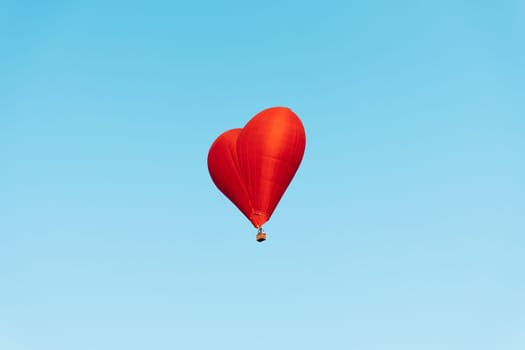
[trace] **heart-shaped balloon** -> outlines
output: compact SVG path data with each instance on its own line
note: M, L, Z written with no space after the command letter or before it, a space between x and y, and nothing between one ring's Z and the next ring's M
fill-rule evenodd
M213 143L208 154L208 167L211 178L220 191L245 215L256 228L261 228L263 224L269 220L282 197L292 180L303 158L306 142L305 130L301 121L293 111L284 107L273 107L262 111L256 115L241 129L231 129L220 135Z

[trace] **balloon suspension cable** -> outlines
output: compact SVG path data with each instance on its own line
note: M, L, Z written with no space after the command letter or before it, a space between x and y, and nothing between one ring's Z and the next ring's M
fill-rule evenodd
M260 227L257 232L256 238L257 242L262 242L266 240L266 233L264 232L262 227Z

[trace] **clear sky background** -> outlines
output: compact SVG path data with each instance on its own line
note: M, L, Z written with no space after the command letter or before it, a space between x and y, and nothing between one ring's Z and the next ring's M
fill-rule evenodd
M525 1L512 1L142 1L5 1L0 1L0 350L227 349L426 349L525 349ZM268 240L262 244L255 242L255 229L211 183L205 162L210 144L223 130L242 126L261 109L277 105L291 107L302 119L307 132L307 148L301 167L266 228Z

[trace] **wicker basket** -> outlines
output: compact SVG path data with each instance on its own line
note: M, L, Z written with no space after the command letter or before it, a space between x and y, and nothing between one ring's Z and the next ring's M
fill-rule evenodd
M262 242L266 240L266 233L261 231L259 233L258 231L256 238L257 242Z

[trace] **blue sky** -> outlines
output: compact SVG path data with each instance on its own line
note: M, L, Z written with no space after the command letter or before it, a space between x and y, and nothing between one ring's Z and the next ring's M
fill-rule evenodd
M170 349L521 349L525 348L524 202L525 186L525 4L521 1L273 1L249 2L5 1L0 1L0 348L5 350ZM206 169L207 148L222 131L241 126L261 109L278 105L291 107L302 119L308 136L304 161L266 228L268 241L256 244L254 227L215 189Z

